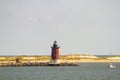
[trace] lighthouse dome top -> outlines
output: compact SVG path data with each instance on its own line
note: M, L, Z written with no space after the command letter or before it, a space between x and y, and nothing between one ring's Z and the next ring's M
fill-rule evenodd
M57 44L57 41L54 41L54 44Z
M54 40L53 46L51 47L58 48L59 48L59 47L56 40L55 42Z

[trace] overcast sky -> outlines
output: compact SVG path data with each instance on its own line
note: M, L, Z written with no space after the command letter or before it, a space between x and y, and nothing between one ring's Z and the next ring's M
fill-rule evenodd
M57 41L60 47L60 53L61 55L68 54L84 54L89 53L95 55L101 54L102 55L108 55L111 48L114 55L120 55L120 0L0 0L0 55L50 55L51 53L51 47L49 46L52 46L54 40L58 40Z

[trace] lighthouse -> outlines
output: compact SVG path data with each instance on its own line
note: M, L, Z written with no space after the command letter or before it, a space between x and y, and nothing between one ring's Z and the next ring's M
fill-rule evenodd
M59 48L61 48L57 45L57 41L54 41L53 46L51 46L51 59L49 65L53 65L53 66L61 64L60 63Z

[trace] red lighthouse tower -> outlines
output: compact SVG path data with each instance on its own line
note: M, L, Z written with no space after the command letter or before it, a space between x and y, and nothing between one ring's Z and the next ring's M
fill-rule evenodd
M61 48L57 45L57 41L54 41L53 46L50 48L52 49L51 52L51 57L50 64L53 65L59 65L60 63L59 48Z

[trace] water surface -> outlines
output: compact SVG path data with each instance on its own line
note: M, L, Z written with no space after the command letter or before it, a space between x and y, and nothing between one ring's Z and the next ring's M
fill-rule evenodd
M117 67L114 69L109 69L107 66L109 65L106 63L80 63L79 66L48 66L32 67L0 67L0 80L120 80L120 63L115 63L113 64Z

